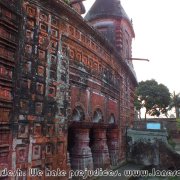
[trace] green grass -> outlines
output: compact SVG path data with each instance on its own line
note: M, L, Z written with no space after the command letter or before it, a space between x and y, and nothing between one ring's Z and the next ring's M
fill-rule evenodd
M169 177L168 180L179 180L180 178L180 177Z

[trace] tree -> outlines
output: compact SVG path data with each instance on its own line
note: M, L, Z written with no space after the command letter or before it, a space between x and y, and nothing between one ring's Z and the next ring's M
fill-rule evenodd
M174 107L175 108L176 118L179 118L179 114L180 102L180 93L176 94L174 91L171 95L171 101L169 107L169 109L172 109Z
M152 116L159 116L162 112L162 114L166 114L168 110L167 106L168 107L170 103L170 94L169 90L166 86L162 84L158 84L155 80L151 79L153 80L141 81L139 84L139 85L136 90L136 94L135 107L140 110L141 108L145 108L145 120L147 115L148 114Z
M64 0L65 3L69 5L70 4L70 0Z

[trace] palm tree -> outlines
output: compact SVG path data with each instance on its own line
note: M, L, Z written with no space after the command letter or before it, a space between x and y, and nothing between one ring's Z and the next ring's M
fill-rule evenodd
M176 118L179 118L180 116L179 112L180 106L180 93L176 94L175 91L171 94L171 101L169 107L169 109L172 109L174 107L175 108Z

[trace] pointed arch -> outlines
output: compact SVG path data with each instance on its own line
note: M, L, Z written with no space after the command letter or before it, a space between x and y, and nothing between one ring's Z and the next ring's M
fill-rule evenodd
M108 123L109 124L115 124L116 120L115 122L115 117L113 113L112 112L109 118Z
M77 106L73 111L72 116L72 120L75 121L79 121L77 122L82 121L85 119L85 115L84 111L81 106Z
M103 118L103 114L101 110L102 109L97 108L99 109L96 109L93 115L93 117L92 121L95 123L97 123L102 122Z

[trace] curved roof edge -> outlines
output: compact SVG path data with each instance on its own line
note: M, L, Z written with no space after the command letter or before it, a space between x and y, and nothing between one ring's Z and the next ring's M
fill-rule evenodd
M124 19L127 21L131 29L133 37L135 37L135 34L132 23L124 9L121 4L121 1L119 0L96 0L90 9L85 16L84 19L89 22L95 20L95 19L106 18Z
M92 20L106 15L107 16L112 16L124 18L128 20L129 22L130 20L124 9L121 4L120 0L96 0L86 15L85 18L87 21L91 21Z
M71 18L78 22L79 25L81 25L81 27L87 30L92 37L94 37L94 39L98 39L99 43L106 48L106 49L111 51L112 53L122 64L124 66L127 68L135 84L137 85L138 83L134 69L132 70L129 66L122 58L118 53L114 47L110 44L108 40L103 37L97 30L88 24L89 23L85 21L80 14L79 14L73 9L69 6L60 0L51 0L50 4L54 3L56 6L54 7L61 9L61 13L62 12L68 15L71 15Z

